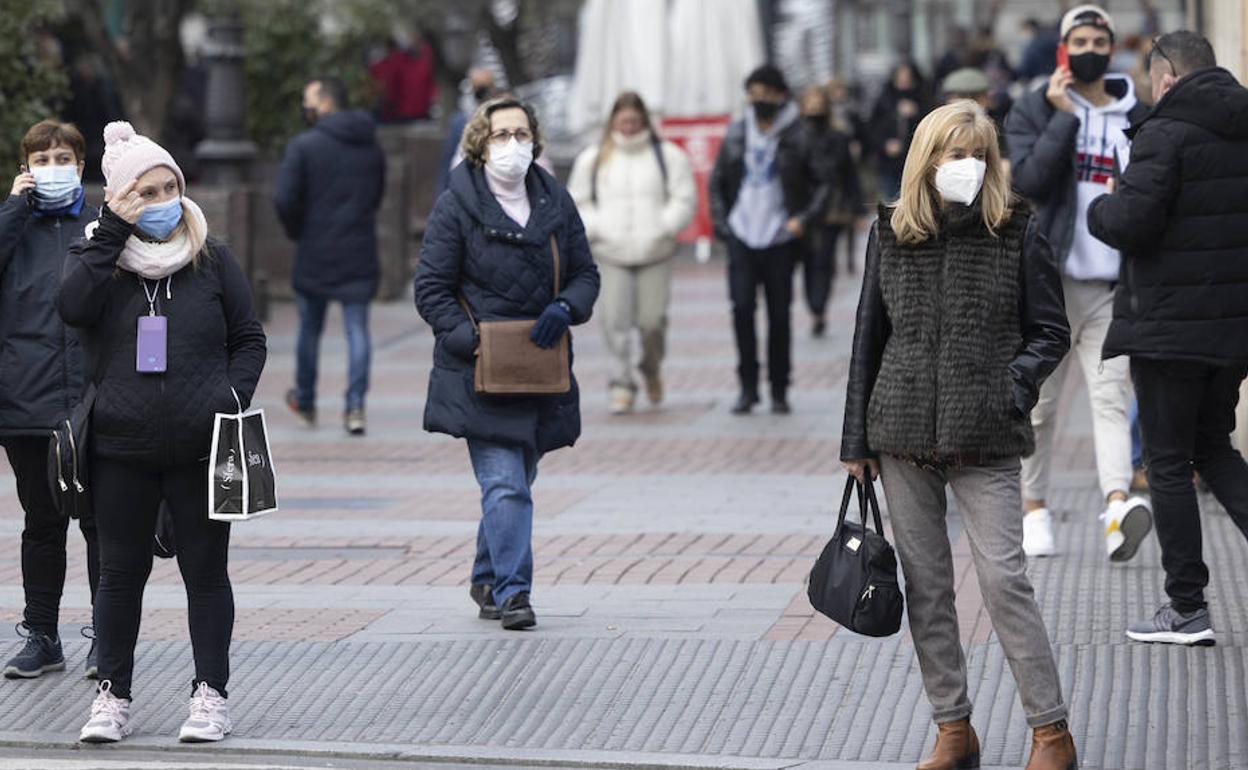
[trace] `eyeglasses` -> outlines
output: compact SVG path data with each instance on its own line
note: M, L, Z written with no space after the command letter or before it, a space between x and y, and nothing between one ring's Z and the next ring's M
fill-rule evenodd
M492 132L489 136L490 144L499 145L507 144L513 138L520 143L524 143L531 142L534 137L532 132L527 129L518 129L512 130L503 129Z
M1172 76L1177 77L1177 70L1172 60L1165 52L1159 44L1159 39L1152 40L1152 47L1149 53L1147 64L1150 70L1156 56L1160 56L1170 67Z

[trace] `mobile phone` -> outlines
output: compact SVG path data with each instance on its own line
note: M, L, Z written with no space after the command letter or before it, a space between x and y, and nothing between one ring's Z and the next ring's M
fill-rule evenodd
M1070 68L1068 48L1066 43L1063 42L1058 44L1056 52L1056 63L1058 67L1068 69Z
M167 364L167 317L157 315L139 316L138 321L136 352L136 371L142 373L165 373Z
M26 190L24 194L28 206L34 208L34 187ZM28 168L24 163L19 165L19 173L22 174L30 173Z

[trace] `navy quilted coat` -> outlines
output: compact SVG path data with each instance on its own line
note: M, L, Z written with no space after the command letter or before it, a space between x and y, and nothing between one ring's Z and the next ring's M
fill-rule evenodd
M167 372L158 374L136 372L136 319L150 310L138 275L117 268L118 256L134 228L105 207L92 238L71 244L58 301L60 314L67 324L78 328L97 390L92 420L92 454L151 467L169 467L201 461L209 455L215 412L236 412L232 386L245 408L250 402L266 360L266 336L254 313L250 287L237 261L226 246L210 236L198 266L188 265L161 282L155 298L155 312L168 317ZM148 281L148 292L156 286Z
M509 397L477 395L474 390L475 330L457 299L462 292L478 321L535 318L555 299L550 236L557 239L561 264L560 298L571 307L574 325L589 320L599 289L599 277L578 211L565 189L549 173L533 165L525 181L533 213L524 229L506 215L488 188L482 170L465 161L451 173L449 189L439 197L428 222L414 284L417 310L431 326L436 338L424 420L424 429L454 436L522 446L542 452L572 445L580 434L579 392L574 376L570 393L550 396Z

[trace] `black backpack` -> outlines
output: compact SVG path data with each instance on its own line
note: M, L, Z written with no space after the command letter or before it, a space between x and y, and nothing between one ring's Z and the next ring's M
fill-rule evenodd
M847 480L836 529L811 571L808 588L808 597L813 607L842 626L862 635L877 637L892 635L900 629L903 606L903 600L897 577L897 559L893 548L884 537L882 522L872 482L863 483L850 476ZM851 495L856 489L862 523L846 520ZM869 528L867 520L868 505L874 518L875 530Z

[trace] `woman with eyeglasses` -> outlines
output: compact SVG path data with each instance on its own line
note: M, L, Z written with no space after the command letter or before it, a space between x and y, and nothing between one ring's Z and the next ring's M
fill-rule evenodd
M542 454L573 444L580 434L579 392L574 376L568 393L542 396L502 396L478 394L473 385L479 321L537 318L530 340L540 348L554 347L572 325L587 322L599 291L599 279L580 216L570 196L551 174L533 164L542 151L541 131L532 107L507 95L480 105L466 126L462 141L463 162L452 170L448 190L439 197L428 222L414 284L417 309L436 336L424 418L424 429L466 439L473 470L481 489L482 513L469 591L482 619L500 620L503 629L520 630L537 624L530 598L533 568L531 541L533 510L531 490Z

